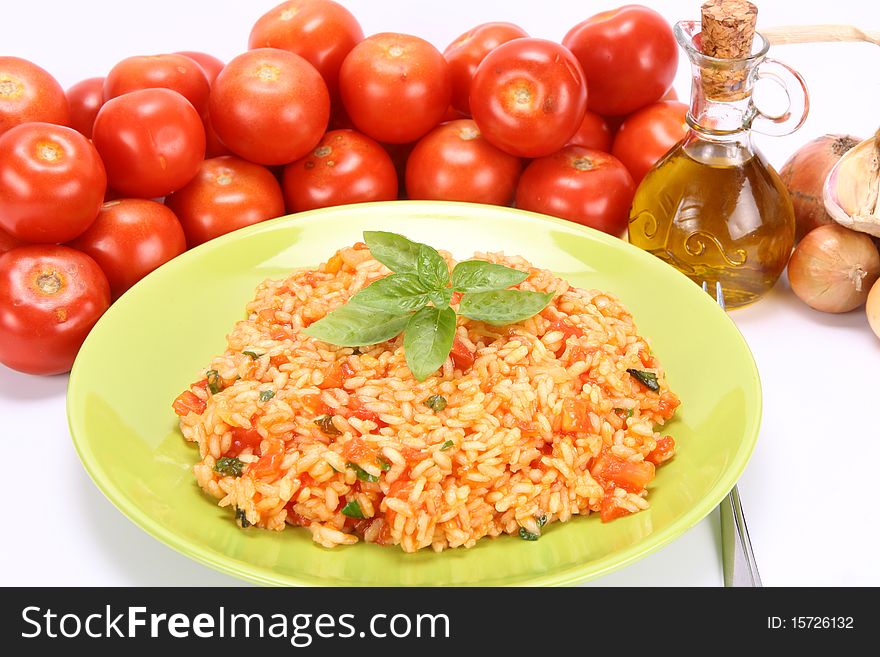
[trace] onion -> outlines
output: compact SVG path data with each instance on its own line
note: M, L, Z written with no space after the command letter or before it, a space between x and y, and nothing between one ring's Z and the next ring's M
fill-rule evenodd
M880 254L869 235L852 231L836 224L819 227L809 232L797 246L788 264L788 275L792 290L800 299L813 308L824 312L837 313L850 311L865 303L870 289L880 275Z
M825 210L823 199L823 187L827 175L842 155L858 144L862 140L849 135L832 135L828 134L810 141L793 154L780 170L780 176L790 195L794 208L797 227L796 238L801 239L807 233L819 226L834 223Z
M876 282L871 289L866 302L866 312L868 321L871 328L876 335L880 338L880 282Z

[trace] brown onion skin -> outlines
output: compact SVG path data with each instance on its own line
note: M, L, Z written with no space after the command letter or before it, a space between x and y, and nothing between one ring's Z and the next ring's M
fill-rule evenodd
M780 171L780 176L790 195L794 208L797 226L796 239L799 240L816 227L833 223L833 219L825 211L823 199L823 186L827 175L842 155L859 143L861 139L850 135L828 134L806 143L788 159Z
M852 231L837 224L831 224L816 228L808 233L797 246L788 264L788 276L792 290L804 303L817 310L830 313L841 313L850 311L864 304L872 287L880 275L880 255L869 235ZM865 273L858 290L850 274L857 268Z

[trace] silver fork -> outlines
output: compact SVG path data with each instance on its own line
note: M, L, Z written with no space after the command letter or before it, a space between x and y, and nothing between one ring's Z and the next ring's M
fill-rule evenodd
M763 587L754 555L742 506L736 484L720 505L722 549L722 558L725 587ZM716 282L715 299L722 310L726 310L722 288L720 282ZM703 281L702 287L704 292L709 293L707 282Z

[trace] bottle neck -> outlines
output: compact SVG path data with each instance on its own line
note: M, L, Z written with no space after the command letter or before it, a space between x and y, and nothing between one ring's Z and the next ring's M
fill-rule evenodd
M690 108L686 118L692 132L702 139L720 142L737 142L743 145L750 145L750 127L755 113L750 94L741 99L729 101L718 101L707 98L698 78L693 84Z

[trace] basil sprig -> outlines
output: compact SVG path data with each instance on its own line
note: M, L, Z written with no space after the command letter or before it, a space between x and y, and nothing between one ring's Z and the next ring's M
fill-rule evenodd
M407 365L417 380L424 381L441 367L451 351L455 337L456 314L495 325L505 325L522 321L538 313L548 305L554 294L507 289L524 281L529 273L481 260L469 260L458 263L451 273L443 257L433 248L390 232L366 231L363 237L373 257L391 270L392 274L374 282L351 297L348 302L303 330L305 334L331 344L348 347L366 346L390 340L402 332ZM457 311L450 306L454 291L462 294Z

